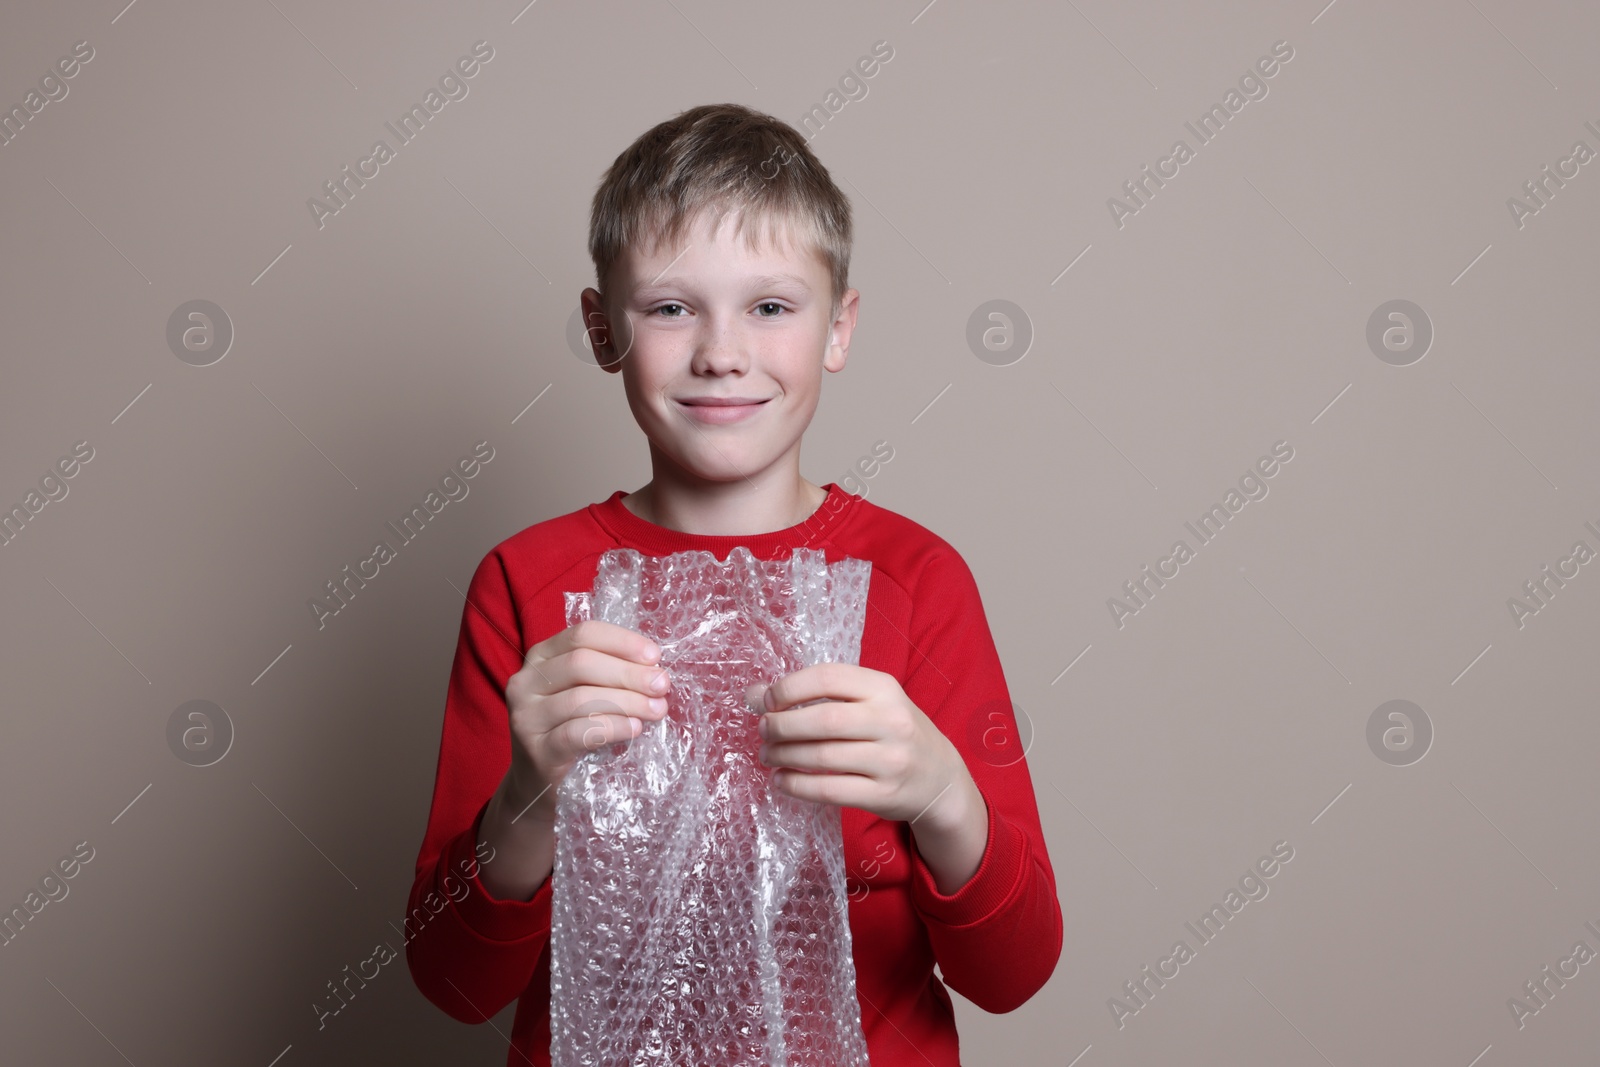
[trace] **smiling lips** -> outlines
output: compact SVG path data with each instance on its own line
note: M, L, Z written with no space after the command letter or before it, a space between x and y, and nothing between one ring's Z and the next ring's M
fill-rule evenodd
M725 397L704 396L700 397L679 398L676 402L688 417L700 422L711 424L725 424L740 421L756 413L771 398L761 398L737 396Z

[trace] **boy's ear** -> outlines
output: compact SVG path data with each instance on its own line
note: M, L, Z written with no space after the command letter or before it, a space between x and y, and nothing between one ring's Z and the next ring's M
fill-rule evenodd
M604 296L591 287L584 290L580 298L582 316L588 343L601 369L614 373L620 370L622 361L631 347L632 341L631 323L624 317L620 325L621 339L605 309Z
M841 299L840 308L831 325L828 345L824 355L823 368L831 372L837 372L843 369L848 358L849 347L856 321L859 303L859 291L852 288L847 290Z

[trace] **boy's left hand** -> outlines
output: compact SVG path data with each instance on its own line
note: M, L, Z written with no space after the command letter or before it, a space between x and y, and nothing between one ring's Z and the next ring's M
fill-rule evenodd
M775 784L787 794L804 799L854 807L890 820L914 821L942 797L954 814L978 791L958 749L904 692L897 678L887 673L851 664L822 663L786 674L768 687L753 685L747 692L751 707L761 713L762 762L781 770L774 775ZM794 706L817 700L824 701L804 707Z

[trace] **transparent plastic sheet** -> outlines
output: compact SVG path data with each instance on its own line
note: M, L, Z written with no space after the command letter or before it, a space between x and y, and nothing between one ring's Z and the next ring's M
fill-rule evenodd
M820 662L858 663L871 561L847 558L828 566L820 549L797 548L787 560L759 561L740 545L722 563L706 550L649 558L632 549L610 549L600 559L593 592L565 593L567 625L592 617L640 631L663 647L661 665L673 673L668 714L629 740L581 756L558 789L551 936L551 1051L554 1067L656 1064L698 1067L868 1067L852 954L839 808L793 798L772 787L772 770L758 759L757 715L744 702L745 688Z

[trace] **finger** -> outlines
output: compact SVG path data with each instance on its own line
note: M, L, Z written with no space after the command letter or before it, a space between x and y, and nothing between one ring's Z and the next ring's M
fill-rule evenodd
M545 662L543 672L547 694L579 686L591 686L630 690L649 696L664 697L672 685L670 673L657 666L644 664L609 651L580 643Z
M601 713L597 711L568 720L561 729L560 734L566 759L573 759L610 744L631 739L641 732L643 724L639 719L623 715Z
M871 778L881 778L884 769L878 746L870 742L829 740L822 742L803 742L769 743L761 747L761 760L769 766L815 772L858 774Z
M591 619L582 621L564 629L544 643L551 658L579 647L586 647L640 664L651 665L660 662L661 650L657 643L637 631L605 621Z
M766 692L772 687L763 683L753 683L745 690L745 700L748 707L755 713L759 714L767 710L767 706L764 702ZM803 706L820 702L820 698L816 700L798 702L796 706Z
M784 793L799 799L869 810L882 801L883 792L872 779L854 774L809 773L796 770L779 770L774 772L773 784Z
M577 686L565 690L555 696L550 703L554 720L552 727L558 727L565 722L608 715L654 721L664 717L668 709L666 697L649 696L627 689L585 686Z
M813 705L792 707L762 714L758 731L767 743L837 739L841 740L880 741L884 735L883 727L866 704L855 702L824 701Z
M765 694L765 710L777 711L813 700L828 698L839 700L859 700L870 696L875 689L875 672L855 665L835 663L820 663L783 675L768 687Z

